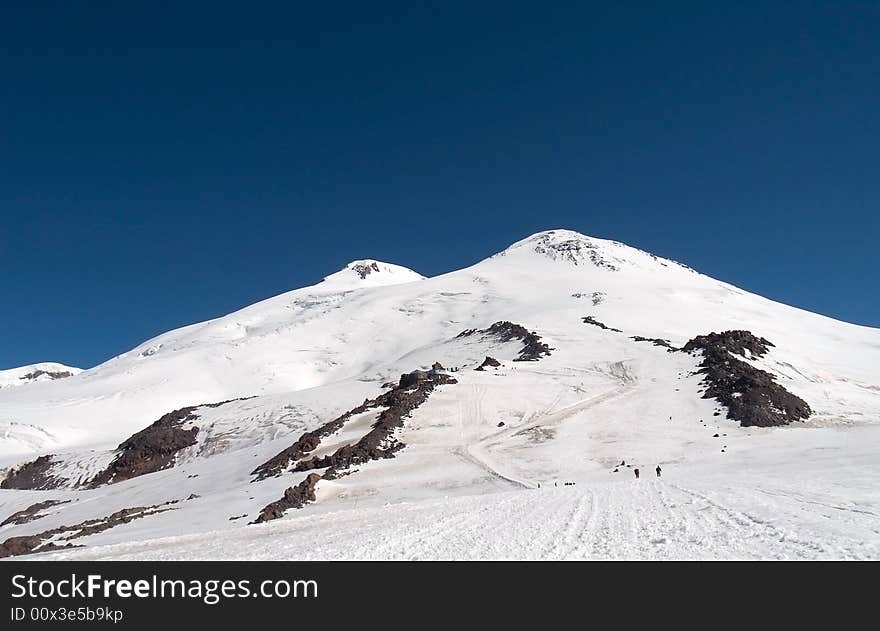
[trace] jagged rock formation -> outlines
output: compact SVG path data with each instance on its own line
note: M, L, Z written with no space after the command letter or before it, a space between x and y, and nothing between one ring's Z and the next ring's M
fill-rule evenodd
M636 335L629 338L637 342L649 342L656 346L664 347L672 351L679 350L672 346L669 340L658 338L648 338Z
M398 387L374 399L372 407L386 407L378 416L370 431L355 444L343 446L332 454L324 457L300 461L295 467L296 472L328 467L323 477L327 479L333 479L339 476L342 471L352 466L374 460L392 457L395 452L405 447L404 443L397 441L393 436L394 431L402 426L405 418L426 401L433 390L439 385L458 383L455 379L443 373L415 371L401 376Z
M754 357L763 357L774 345L767 339L753 335L750 331L740 330L732 330L719 333L711 333L707 335L697 336L686 343L682 350L686 352L692 352L698 349L724 351L746 357L746 350Z
M169 412L146 428L128 438L117 447L119 453L107 467L84 485L88 488L129 479L158 471L173 466L176 455L179 451L195 444L199 428L194 426L184 430L183 425L198 418L197 410L204 407L215 408L239 399L234 399L222 402L190 406ZM57 456L49 453L13 469L0 483L0 489L45 490L58 488L70 482L65 478L54 475Z
M618 271L619 268L604 257L599 247L588 238L576 233L562 230L552 230L535 235L527 240L533 251L554 260L564 261L574 265L580 265L588 262L597 267L611 271Z
M61 379L73 376L74 373L67 371L49 371L37 369L18 378L26 381L34 380L42 376L46 376L51 380Z
M282 517L285 511L295 508L302 508L305 504L316 500L315 487L321 476L316 473L310 473L306 477L300 484L287 489L281 499L271 503L262 509L258 517L251 524L261 523Z
M608 330L614 332L622 333L622 330L610 327L601 322L597 320L592 316L585 316L581 319L584 323L596 326L604 330Z
M131 436L117 447L119 454L107 467L89 482L90 489L103 484L117 482L162 470L173 466L176 455L179 451L195 444L199 428L195 426L183 430L183 425L198 418L197 410L202 407L215 408L239 399L234 399L215 403L185 407L168 413L143 430Z
M703 357L699 372L705 375L703 383L707 387L702 398L714 398L728 408L727 418L739 421L742 426L755 426L766 427L784 425L808 418L812 413L808 404L777 383L774 376L734 356L761 358L774 345L764 338L758 337L747 331L738 330L699 336L689 341L681 350L690 353L701 352Z
M379 272L380 270L378 263L374 261L369 264L365 262L361 263L355 263L351 265L351 269L356 272L361 279L365 279L370 273L375 272Z
M72 500L48 500L36 503L24 509L13 514L0 523L0 527L10 524L19 525L42 518L44 515L38 514L42 511L53 506L68 503Z
M100 518L87 520L72 526L65 525L50 529L37 534L9 538L0 544L0 558L62 549L76 546L68 541L75 539L99 533L121 524L172 509L169 505L176 504L178 500L174 500L151 506L127 508L115 512L108 516Z
M143 430L135 434L119 445L117 449L121 452L110 464L89 483L90 487L123 480L158 471L172 466L175 455L180 450L195 444L199 428L181 429L183 424L199 417L195 412L198 406L190 406L169 412Z
M474 370L480 371L484 371L486 367L498 367L501 365L499 361L492 357L486 356L485 360Z
M553 349L543 342L537 333L528 331L525 327L508 321L501 321L493 323L489 328L480 330L470 329L463 331L456 337L461 338L476 335L490 336L502 343L517 339L523 343L523 347L518 356L512 361L537 361L543 356L549 356Z
M54 476L51 472L55 463L53 454L40 456L36 459L11 470L0 484L0 489L48 490L57 488L65 483L65 479Z
M375 408L387 407L392 408L396 406L401 413L406 401L413 404L417 397L408 396L407 389L418 385L416 391L425 393L424 399L406 411L405 416L422 403L432 389L441 383L456 383L456 380L441 372L433 369L429 371L418 371L402 374L397 385L390 390L373 399L367 399L360 405L314 430L303 434L292 445L259 466L252 473L257 481L273 476L278 476L288 468L290 464L301 460L320 445L322 439L328 437L341 429L350 418ZM395 414L387 410L383 412L389 420ZM382 414L374 425L374 430L382 420ZM300 471L317 467L296 468Z
M437 385L458 383L455 379L441 371L430 370L402 374L397 386L326 424L317 430L305 434L290 447L254 470L257 480L273 475L279 475L294 461L299 460L293 471L307 471L326 468L323 476L313 473L297 486L289 487L282 498L264 507L254 524L281 517L289 508L300 508L306 503L315 499L314 488L319 479L334 479L343 475L353 466L375 460L394 457L394 453L404 448L405 444L395 439L393 434L413 411L425 402ZM344 445L328 456L301 460L307 454L317 448L322 439L338 431L350 417L375 408L385 408L378 415L369 432L354 444Z
M253 470L251 474L257 476L255 482L273 476L277 476L284 472L290 464L299 460L318 447L322 439L331 435L340 429L353 416L362 413L370 409L373 400L365 400L363 404L328 422L315 430L303 433L293 444Z

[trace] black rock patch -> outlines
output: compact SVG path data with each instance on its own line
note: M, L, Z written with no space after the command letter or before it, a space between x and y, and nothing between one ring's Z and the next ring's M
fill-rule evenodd
M686 352L691 352L699 349L708 350L724 351L745 357L747 349L750 354L756 357L763 357L774 345L767 339L755 336L751 332L743 330L732 330L719 333L710 333L706 335L695 337L686 343L682 350Z
M604 330L608 330L614 332L622 333L624 331L614 328L610 327L601 322L597 320L592 316L584 316L582 319L583 323L593 325L598 327Z
M406 445L392 436L416 408L423 404L438 385L458 383L454 378L436 370L426 371L415 371L401 375L399 382L393 389L365 402L359 406L313 431L305 433L294 444L254 470L256 481L283 473L292 462L297 462L293 470L299 472L326 468L325 474L310 473L300 484L288 488L280 499L263 508L254 523L260 523L281 517L286 510L303 507L306 503L315 501L314 487L320 479L336 479L354 472L351 467L374 460L390 458ZM320 458L302 459L319 445L322 439L339 430L352 416L377 408L385 408L378 415L370 430L356 443L343 446L330 455Z
M48 376L50 380L54 380L61 379L73 376L73 373L69 371L47 371L38 369L18 378L21 380L32 380L44 375Z
M88 483L89 489L107 483L113 483L156 472L173 466L177 452L195 444L199 428L194 426L189 429L182 429L183 424L198 418L197 409L202 408L215 408L241 399L234 399L220 402L186 407L167 413L143 430L131 436L117 447L119 454L107 467Z
M752 426L768 427L785 425L808 418L813 412L808 404L776 382L773 375L736 358L734 353L746 357L746 351L755 357L761 357L767 353L772 343L747 331L738 330L699 336L689 341L681 350L690 353L702 352L703 359L697 372L704 374L703 385L707 386L701 398L716 400L728 408L727 418L738 421L743 427Z
M415 388L415 392L426 393L423 399L405 412L404 417L423 402L436 385L443 383L456 383L455 379L442 372L433 369L429 371L415 371L401 375L398 384L373 399L367 399L360 405L314 430L304 433L293 444L253 470L251 474L257 476L255 481L282 474L292 463L300 461L319 446L323 439L330 436L342 428L350 418L373 409L388 408L380 414L372 430L357 444L369 451L368 443L372 446L373 439L369 437L383 421L383 414L387 422L395 415L389 409L394 408L403 414L403 408L417 399L409 389ZM322 467L312 465L301 467L301 461L294 470L301 471ZM334 454L321 460L332 459L338 454ZM333 461L340 462L342 455Z
M78 547L71 543L60 543L102 532L118 525L151 515L171 510L170 505L177 503L177 499L163 504L144 507L125 508L105 517L87 520L73 526L61 526L47 530L37 534L9 538L0 544L0 558L29 554L73 547Z
M14 469L0 483L0 489L37 490L48 490L57 488L65 484L68 480L52 475L52 469L56 463L54 455L49 454L41 456Z
M298 471L327 468L323 476L326 479L333 479L339 476L345 469L374 460L393 457L394 453L404 448L405 444L398 441L393 437L394 431L403 426L404 419L410 416L413 411L424 403L438 385L458 383L455 379L443 373L415 371L401 376L401 381L398 387L374 399L371 407L383 407L371 429L356 443L339 448L336 452L322 458L315 458L299 461L293 470ZM413 384L412 377L416 375L416 380Z
M273 520L282 517L286 510L302 508L305 504L316 500L315 487L321 476L316 473L310 473L302 482L295 486L287 488L283 496L278 500L269 504L261 510L259 516L250 524L255 524Z
M380 272L380 269L375 261L370 264L360 263L352 265L351 269L356 272L361 279L366 279L367 276L373 272Z
M469 329L461 332L456 338L468 337L475 335L491 336L503 344L513 340L518 340L523 343L523 347L518 356L512 361L537 361L543 356L549 356L553 349L543 342L537 333L528 331L525 327L508 321L500 321L493 324L488 328L480 330L474 329Z
M4 526L8 524L19 525L45 517L39 513L48 508L61 504L69 503L72 500L47 500L31 505L24 509L13 514L0 523L0 527Z
M484 360L475 370L480 371L484 371L488 367L493 367L497 368L501 365L499 361L492 357L486 356Z
M665 347L671 351L680 350L673 346L672 346L669 340L658 338L648 338L636 335L629 338L637 342L651 342L654 346Z

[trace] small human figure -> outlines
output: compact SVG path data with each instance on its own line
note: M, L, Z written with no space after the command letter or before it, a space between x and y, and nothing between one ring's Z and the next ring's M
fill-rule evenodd
M658 464L655 470L657 477L661 477L661 468Z
M639 469L635 467L634 472L636 479L639 479Z

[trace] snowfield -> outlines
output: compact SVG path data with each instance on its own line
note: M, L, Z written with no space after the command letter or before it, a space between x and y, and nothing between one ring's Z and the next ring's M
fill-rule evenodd
M317 285L289 292L226 316L166 333L95 368L64 378L0 391L0 480L40 456L50 455L54 489L0 489L0 521L47 499L63 502L33 511L36 518L0 526L0 541L40 534L42 545L79 546L20 558L48 559L879 559L880 542L880 330L845 323L770 301L623 244L559 230L536 234L469 268L429 279L400 266L369 260L355 261ZM294 471L297 462L334 455L356 444L378 420L382 407L355 414L277 476L256 480L252 471L308 433L394 387L403 373L429 370L436 361L455 382L438 385L381 446L406 445L390 457L355 463L336 478L320 467L314 499L265 524L248 525L268 505L305 480L309 471ZM657 339L679 348L695 336L738 328L773 342L767 355L736 357L775 376L776 382L809 404L812 416L781 427L740 426L715 399L704 399L700 357L632 337ZM176 451L162 470L92 487L87 484L121 455L117 446L170 411L199 405L179 429L195 433L194 442ZM519 361L525 342L484 332L500 320L522 325L553 350L533 361ZM160 510L81 535L80 524L135 507L159 506ZM500 365L476 370L488 355Z

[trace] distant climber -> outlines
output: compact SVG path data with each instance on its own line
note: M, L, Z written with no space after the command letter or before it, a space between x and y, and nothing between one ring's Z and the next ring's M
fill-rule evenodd
M636 479L638 479L640 474L638 468L636 468L635 467L634 472Z
M658 465L655 470L658 478L661 477L661 467Z

